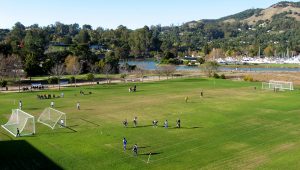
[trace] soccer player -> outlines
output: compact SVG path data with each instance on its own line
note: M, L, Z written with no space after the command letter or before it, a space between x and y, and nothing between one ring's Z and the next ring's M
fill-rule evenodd
M54 106L54 102L52 100L50 104L51 108L55 107Z
M77 102L77 109L80 110L80 104L81 103Z
M157 122L157 120L153 120L152 124L153 122L153 127L157 127L158 120Z
M202 98L203 96L203 92L202 90L200 94L201 96Z
M134 117L133 124L134 122L134 127L137 127L137 117Z
M164 125L165 128L168 128L168 122L169 121L165 120Z
M187 103L189 98L188 97L187 95L185 98L185 102Z
M128 125L127 119L126 118L123 122L124 127L127 127Z
M126 150L127 141L125 137L123 139L123 148L125 152Z
M64 127L64 120L62 118L60 121L60 127Z
M177 128L180 128L180 119L178 119L177 122Z
M17 129L17 135L15 136L20 137L20 132L18 128Z
M137 156L138 152L138 147L136 143L133 147L133 150L134 156Z
M22 110L22 101L20 99L19 104L19 109Z

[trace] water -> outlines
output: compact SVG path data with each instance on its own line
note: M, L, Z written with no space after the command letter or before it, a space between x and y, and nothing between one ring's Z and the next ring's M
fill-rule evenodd
M283 67L273 68L275 67L269 68L263 68L265 67L257 68L236 68L238 69L229 67L222 67L222 66L218 69L221 71L246 71L263 72L270 72L268 71L274 72L278 72L276 71L283 72L300 72L300 68L288 68ZM147 61L128 61L128 64L140 66L147 70L155 70L157 67L157 62L149 60L150 61L146 60ZM195 71L200 70L200 68L196 66L190 66L180 65L175 68L179 71ZM122 61L120 64L124 64Z

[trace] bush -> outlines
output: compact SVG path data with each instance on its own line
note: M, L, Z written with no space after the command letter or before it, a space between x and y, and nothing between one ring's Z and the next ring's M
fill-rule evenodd
M221 74L220 78L222 79L226 79L225 75L223 74Z
M253 77L252 77L249 75L248 75L244 77L244 81L248 81L253 82L254 81Z
M86 75L86 79L90 81L94 79L94 75L95 74L89 73Z
M219 79L221 77L216 73L214 73L213 76L214 78Z
M73 76L72 75L69 79L69 83L75 83L75 77Z
M5 80L0 80L0 86L2 87L6 87L8 82Z
M49 77L47 81L48 81L48 84L57 84L58 82L58 78L56 77Z
M127 74L121 74L120 77L121 78L125 79L127 76Z

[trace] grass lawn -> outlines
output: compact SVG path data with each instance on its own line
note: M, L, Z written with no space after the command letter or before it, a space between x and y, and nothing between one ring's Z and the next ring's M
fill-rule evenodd
M67 113L67 128L59 128L52 130L46 126L36 122L37 132L35 136L14 138L1 128L0 133L0 139L1 159L7 161L0 161L0 169L15 167L23 169L31 161L37 168L43 163L48 165L54 169L59 167L63 169L300 169L300 119L299 90L274 93L273 91L259 90L260 83L242 82L236 82L228 80L218 80L198 78L190 79L176 79L165 81L137 84L137 92L129 94L128 89L132 84L97 85L88 87L62 89L66 97L54 99L56 109ZM11 109L17 107L19 99L23 101L23 110L37 117L42 112L44 108L50 106L51 99L38 100L36 94L61 94L57 89L52 91L0 94L0 123L5 124L10 115ZM139 147L139 155L134 157L130 148L136 143ZM124 153L122 143L123 136L127 138L128 144L128 150ZM18 160L4 159L8 154L12 157L19 154L23 155ZM132 121L134 116L138 116L138 127L134 129ZM129 122L129 127L124 129L122 122L126 117ZM158 120L159 127L154 129L151 125L154 119ZM175 128L177 118L181 119L181 129ZM93 93L90 95L79 96L80 90ZM167 119L170 125L168 129L163 128L163 122ZM76 109L77 100L81 105L81 110ZM153 152L149 162L147 163L149 152ZM204 93L204 98L199 97L202 89ZM189 96L189 102L185 103L185 96ZM254 91L254 86L259 87ZM40 156L42 160L39 165Z

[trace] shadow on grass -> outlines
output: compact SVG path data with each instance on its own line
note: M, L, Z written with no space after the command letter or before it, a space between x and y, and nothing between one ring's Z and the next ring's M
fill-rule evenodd
M0 154L0 160L1 158L0 165L1 169L51 169L62 170L62 168L38 150L33 146L26 141L22 140L14 140L10 141L1 141L0 144L1 151Z
M161 152L149 152L147 153L143 153L138 155L149 155L151 153L151 155L157 155L163 153Z
M11 140L12 140L14 139L10 136L2 132L0 133L5 136Z
M82 118L78 118L81 120L87 122L96 126L102 126L98 124L85 119Z
M129 128L140 128L154 126L152 125L141 125L143 126L139 126L133 127L135 126L131 127L126 127Z

